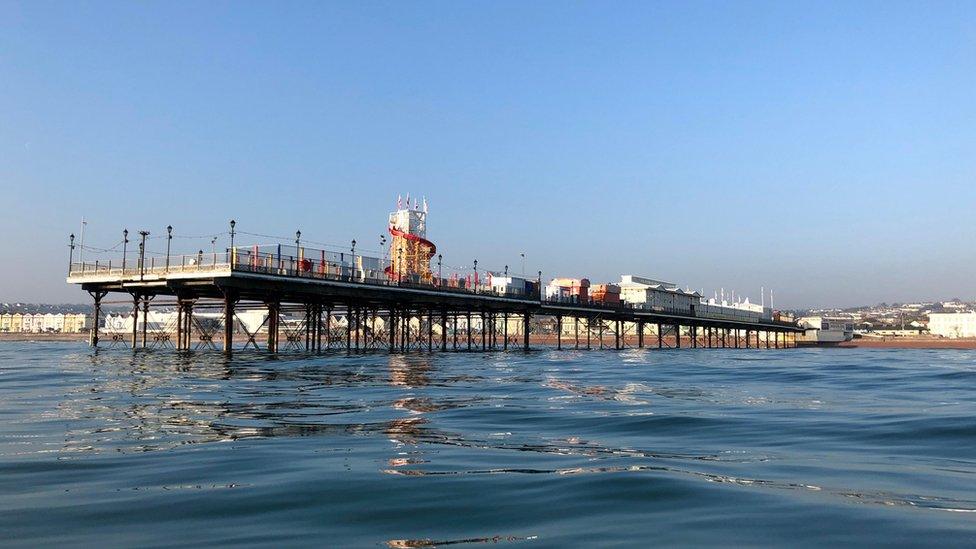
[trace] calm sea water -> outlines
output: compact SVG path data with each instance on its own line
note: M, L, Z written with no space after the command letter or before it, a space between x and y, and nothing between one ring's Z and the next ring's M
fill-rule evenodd
M172 352L90 351L79 343L4 343L0 345L0 544L14 545L182 546L188 544L402 547L484 543L524 547L583 545L973 545L976 541L976 352L908 350L697 350L600 352L542 351L531 353L266 357L258 354L178 356Z

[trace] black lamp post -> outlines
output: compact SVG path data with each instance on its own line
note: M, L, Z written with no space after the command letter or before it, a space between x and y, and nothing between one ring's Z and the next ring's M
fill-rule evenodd
M69 235L69 267L68 271L70 275L72 267L73 259L73 251L75 247L74 242L75 236L73 233Z
M540 295L540 299L541 301L543 295L542 280L542 270L538 271L538 283Z
M476 259L473 261L474 277L474 290L476 294L478 290L478 272L477 268L478 262Z
M300 254L300 243L301 231L297 230L295 234L296 236L296 241L295 239L297 251L296 252L296 256Z
M381 234L380 239L381 246L380 247L383 252L383 261L385 264L387 257L387 251L385 246L386 240L386 236Z
M230 229L230 245L232 252L234 247L236 221L233 219L229 221Z
M140 276L144 276L145 266L145 245L146 237L151 233L148 231L139 231L140 236L141 234L141 239L139 247L140 255L139 266L140 272Z
M123 233L123 251L122 266L123 276L126 265L126 255L128 239L128 230L124 228Z
M356 266L356 257L355 253L356 241L354 238L351 242L351 250L352 260L351 258L352 266L352 271L354 278L358 278L358 274Z
M442 254L438 254L438 285L441 285L443 281L442 272Z
M166 260L165 269L168 274L170 262L170 253L171 247L172 231L173 227L169 224L166 229L167 229L167 245Z
M505 265L504 270L504 276L507 277L508 275L508 265Z

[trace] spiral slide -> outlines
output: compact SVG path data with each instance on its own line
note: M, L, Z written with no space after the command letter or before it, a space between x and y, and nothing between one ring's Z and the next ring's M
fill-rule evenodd
M417 242L422 246L430 249L430 258L436 253L436 245L427 239L408 233L399 230L392 226L387 227L389 232L393 237L402 237L410 241ZM391 277L393 276L392 265L386 267L384 270L387 275Z
M430 248L431 250L431 255L436 254L436 245L430 241L424 238L411 234L403 232L389 225L388 229L390 234L395 237L400 236L412 241L418 242Z

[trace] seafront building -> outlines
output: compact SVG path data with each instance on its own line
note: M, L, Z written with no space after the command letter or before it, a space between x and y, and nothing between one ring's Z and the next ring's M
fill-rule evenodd
M80 333L89 329L88 316L82 313L21 313L0 313L0 333Z
M976 337L976 312L954 312L952 313L930 313L929 316L928 328L931 334L949 338L965 338Z

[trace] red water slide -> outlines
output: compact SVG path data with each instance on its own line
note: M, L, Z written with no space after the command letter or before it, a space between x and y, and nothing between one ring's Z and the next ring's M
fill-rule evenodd
M391 225L388 227L389 233L393 236L400 236L412 241L419 242L422 244L431 248L431 255L436 254L436 245L427 239L408 233L402 232Z

